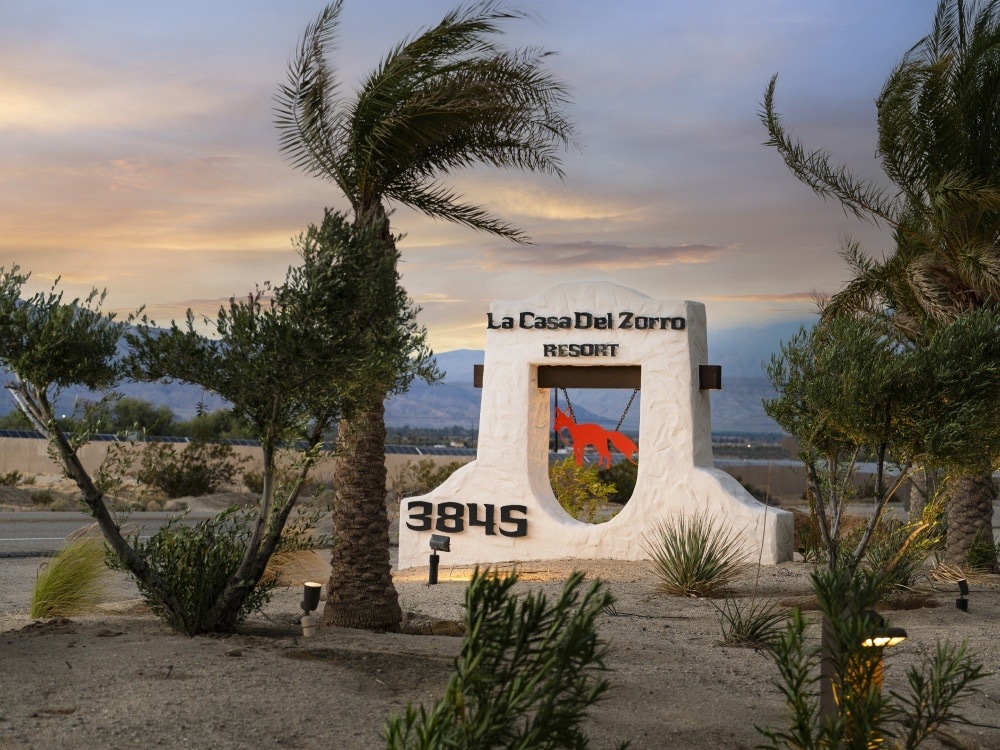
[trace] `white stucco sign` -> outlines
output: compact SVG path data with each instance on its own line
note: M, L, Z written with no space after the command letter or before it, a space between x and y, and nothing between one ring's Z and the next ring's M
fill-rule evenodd
M427 564L431 533L449 535L451 550L442 557L443 565L567 558L642 559L648 557L643 541L661 520L677 514L706 514L717 517L741 535L745 549L756 557L763 541L763 563L772 564L792 558L792 514L761 505L731 476L713 467L709 393L699 388L699 365L708 364L704 305L696 302L657 300L610 282L562 283L534 299L493 302L486 317L487 338L477 458L428 495L401 500L399 558L400 569ZM637 485L629 501L617 516L607 523L589 524L572 519L557 502L548 480L550 423L548 387L539 387L539 371L552 366L640 368L641 402ZM629 453L629 445L614 443L617 449ZM607 446L595 441L600 457Z

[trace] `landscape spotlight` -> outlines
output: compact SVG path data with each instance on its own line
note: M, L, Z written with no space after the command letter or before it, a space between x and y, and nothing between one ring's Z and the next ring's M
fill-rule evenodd
M430 546L432 550L446 552L450 551L450 537L444 535L432 534L430 538Z
M882 648L896 646L908 638L905 629L898 627L885 627L884 618L873 610L865 610L863 614L865 618L872 626L870 633L862 642L862 646L866 648Z
M967 580L963 578L957 581L957 583L959 588L960 596L956 601L956 607L963 611L968 611L968 600L967 598L969 591Z
M315 582L305 582L304 586L303 601L299 604L305 614L300 621L303 631L303 637L310 637L315 634L318 619L310 614L317 609L320 600L322 584Z
M430 538L430 547L432 551L430 558L430 563L428 585L434 585L438 583L438 574L439 560L438 551L446 552L450 551L450 537L444 535L432 534Z

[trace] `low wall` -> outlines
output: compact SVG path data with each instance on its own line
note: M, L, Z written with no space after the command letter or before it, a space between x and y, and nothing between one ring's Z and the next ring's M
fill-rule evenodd
M800 499L805 490L805 477L801 468L788 466L771 467L757 464L719 464L718 468L760 489L770 488L771 494L787 501ZM49 458L46 440L36 439L0 437L0 473L7 473L15 470L27 475L62 474L61 466ZM386 456L385 462L389 478L408 462L430 460L439 466L453 462L468 463L475 456L423 456L391 454ZM111 442L92 442L80 450L80 457L86 469L93 474L104 460ZM332 482L334 465L332 460L322 460L313 471L312 476L320 482ZM250 458L249 466L259 466L260 453L258 448L251 446L233 446L234 453ZM137 447L140 451L144 445L137 443ZM184 444L174 444L178 449Z
M27 475L42 475L63 474L62 466L49 457L47 440L39 439L0 437L0 473L7 473L15 470ZM409 461L429 460L440 466L455 461L466 463L472 460L474 456L422 456L393 454L386 456L385 464L390 477ZM92 474L98 469L106 457L108 450L113 443L105 441L95 441L80 449L79 456L85 468ZM319 462L310 474L316 481L333 482L334 462L329 458ZM254 446L238 446L232 446L236 455L248 458L247 468L260 467L260 449ZM183 449L184 443L172 443L178 449ZM136 444L136 449L142 451L146 444Z

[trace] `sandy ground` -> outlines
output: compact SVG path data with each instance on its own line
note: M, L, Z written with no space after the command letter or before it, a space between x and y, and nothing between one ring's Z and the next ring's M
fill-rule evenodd
M402 712L408 703L432 703L444 690L460 645L460 638L375 633L323 628L310 640L295 635L300 588L279 590L263 615L255 615L236 636L187 638L172 633L137 602L134 586L124 577L115 578L101 614L33 623L25 612L38 559L0 560L0 748L313 748L357 750L385 747L379 735L389 714ZM635 748L751 748L761 740L753 725L778 726L786 715L774 665L766 652L720 646L721 630L710 601L669 597L656 593L652 574L645 563L560 561L520 565L521 590L543 590L555 596L571 569L581 568L605 581L617 599L616 614L601 614L598 629L613 647L609 663L612 689L586 722L593 748L610 748L628 738ZM886 686L902 690L905 670L933 652L937 639L966 640L990 673L964 707L967 717L980 725L948 730L948 747L1000 749L1000 577L991 576L973 584L968 613L956 610L952 585L927 586L929 601L940 606L887 612L892 623L906 627L910 637L903 645L887 652ZM404 609L444 618L460 618L464 589L461 571L442 567L442 583L426 586L426 569L398 572L395 581ZM807 595L809 564L788 563L762 571L760 592L780 599ZM752 573L741 580L734 592L747 596L754 585Z

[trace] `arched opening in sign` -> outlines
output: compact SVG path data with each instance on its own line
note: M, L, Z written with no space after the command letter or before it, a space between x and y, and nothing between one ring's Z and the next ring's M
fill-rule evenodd
M565 512L577 520L589 523L603 523L613 519L632 496L638 473L638 445L640 408L639 367L539 367L539 386L549 388L550 487Z

